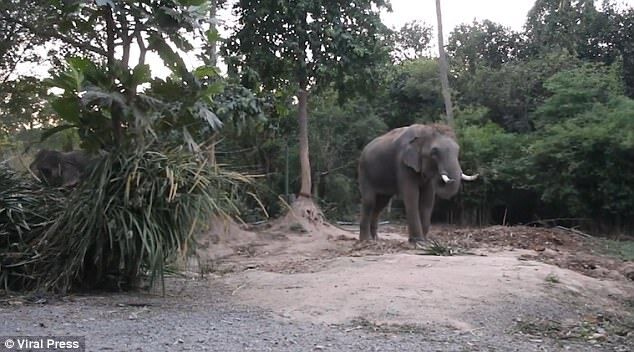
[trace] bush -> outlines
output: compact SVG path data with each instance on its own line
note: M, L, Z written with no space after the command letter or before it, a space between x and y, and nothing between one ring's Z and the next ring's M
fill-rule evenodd
M548 127L530 147L531 168L535 174L531 186L542 194L542 200L554 207L565 216L581 216L596 220L598 224L622 226L634 225L632 221L634 214L634 185L630 184L634 176L634 100L623 97L613 99L607 104L597 104L590 110L558 124Z
M4 162L0 164L0 283L5 290L12 289L18 289L29 285L34 277L32 263L38 260L39 255L34 245L54 220L61 210L67 196L59 189L44 189L29 182L27 178L8 167L8 163Z
M73 288L136 288L142 274L149 274L150 284L163 276L165 264L193 247L193 234L205 224L211 215L236 211L230 192L235 184L247 181L244 177L210 167L182 148L170 148L158 153L147 147L138 150L110 154L98 160L85 180L64 199L59 200L63 209L51 213L48 221L55 220L46 230L32 235L24 245L31 250L18 256L2 258L11 272L7 274L9 287L19 289L37 289L60 292L65 292ZM27 272L31 276L19 282L10 279L22 272Z
M526 222L533 213L532 205L538 197L526 191L527 180L530 174L526 170L526 151L531 136L507 132L497 124L490 122L483 122L488 112L484 109L467 109L459 112L457 118L460 123L457 130L461 147L461 165L465 173L480 173L478 181L466 183L460 193L447 205L454 216L449 217L462 223L475 224L487 224L491 222L502 222L507 212L506 222ZM445 202L438 202L441 209Z
M343 218L355 218L358 211L358 206L360 197L357 186L357 181L343 174L336 173L325 178L322 197L322 207L327 217L334 220L339 220Z

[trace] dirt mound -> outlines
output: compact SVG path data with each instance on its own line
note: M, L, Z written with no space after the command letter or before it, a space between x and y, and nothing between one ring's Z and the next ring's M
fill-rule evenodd
M440 227L440 229L432 232L432 238L436 238L446 240L457 244L462 247L469 248L481 247L526 249L537 251L542 251L548 248L574 250L579 248L585 243L585 239L576 234L556 229L539 228L522 226L493 226L482 228L454 228Z
M338 228L327 222L322 212L312 199L304 197L298 197L288 208L288 212L284 216L269 223L267 228L267 232L275 232L295 234L301 234L310 233L321 234L325 236L334 236L342 234Z
M556 321L563 326L578 324L580 314L589 312L631 317L634 313L626 306L633 300L634 284L619 273L621 263L615 259L594 254L592 240L565 230L524 227L457 228L446 226L434 226L430 240L452 248L457 255L446 257L430 256L425 250L408 244L405 225L391 224L380 226L379 240L374 242L358 242L358 226L343 228L291 214L280 221L258 227L256 234L253 241L233 242L233 254L222 258L217 266L222 282L230 287L236 302L267 308L289 319L334 324L352 324L366 322L373 326L402 326L415 327L441 325L464 331L476 331L482 326L495 326L500 329L522 328L521 323L533 319Z
M358 257L399 253L428 254L424 249L413 247L407 243L407 226L400 224L389 224L381 226L379 230L380 240L371 242L357 242L358 227L354 226L343 228L327 223L320 218L299 216L303 210L319 211L303 203L296 209L292 210L283 218L247 229L233 221L222 218L213 219L211 229L197 239L201 245L197 250L203 271L233 272L253 268L274 272L285 273L314 272L324 266L319 261L343 256ZM514 250L531 250L522 255L521 259L539 261L575 271L596 278L606 278L618 280L633 280L633 264L597 253L598 246L595 240L567 230L516 226L494 226L482 228L458 228L450 226L434 226L430 235L431 240L447 247L451 253L460 254Z
M558 228L540 228L521 226L493 226L484 228L459 228L441 227L433 232L431 238L458 248L485 248L489 250L527 249L535 252L521 256L523 259L539 261L576 271L595 278L626 279L632 280L632 265L626 261L603 255L600 251L601 246L598 239L582 234L570 229Z
M621 296L625 294L625 289L615 282L597 280L571 271L532 261L519 261L518 257L523 251L498 253L494 256L470 256L438 257L414 255L402 253L379 256L367 256L355 258L340 257L320 262L319 270L289 273L260 270L250 270L226 277L226 283L236 288L233 295L243 302L268 308L288 318L336 324L363 319L379 324L440 324L463 330L475 329L478 314L493 315L500 319L510 320L515 317L534 314L539 310L559 306L559 298L551 302L548 295L574 294L578 302L596 300L600 297ZM507 307L517 305L513 312L501 311L499 307ZM553 277L557 278L556 286L547 280Z

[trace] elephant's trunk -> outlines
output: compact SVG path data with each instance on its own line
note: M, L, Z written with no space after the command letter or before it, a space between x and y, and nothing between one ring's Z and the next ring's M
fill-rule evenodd
M444 199L448 199L455 195L459 191L461 182L461 172L444 172L444 171L440 173L440 176L436 189L436 194L440 197Z

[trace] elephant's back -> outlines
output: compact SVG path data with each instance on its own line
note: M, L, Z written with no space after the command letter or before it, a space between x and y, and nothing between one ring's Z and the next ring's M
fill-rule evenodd
M407 127L400 127L392 130L382 135L375 138L366 145L363 149L361 155L372 154L378 152L382 152L386 151L397 144L400 137L405 132Z
M359 163L359 181L362 188L366 185L370 185L375 189L390 188L384 190L388 193L392 192L393 184L395 183L396 171L396 166L398 155L398 138L403 132L401 128L390 131L390 132L376 138L366 145L362 151Z

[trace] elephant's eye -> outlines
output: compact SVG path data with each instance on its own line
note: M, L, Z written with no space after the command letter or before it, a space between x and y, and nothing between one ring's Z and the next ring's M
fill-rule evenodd
M431 151L431 155L435 157L439 155L439 149L436 147L432 147Z

